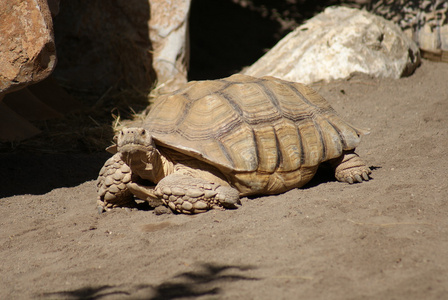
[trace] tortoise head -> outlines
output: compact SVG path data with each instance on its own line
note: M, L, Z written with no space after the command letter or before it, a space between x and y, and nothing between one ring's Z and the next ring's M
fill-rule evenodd
M121 153L122 158L132 169L136 168L140 169L142 168L147 171L154 169L152 163L154 156L158 154L155 144L151 135L148 131L143 128L135 128L125 128L120 131L116 137L117 147L117 152Z

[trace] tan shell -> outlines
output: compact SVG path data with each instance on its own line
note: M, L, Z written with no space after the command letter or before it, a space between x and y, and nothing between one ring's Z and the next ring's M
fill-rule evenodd
M182 89L174 93L160 97L156 102L147 117L144 126L152 135L157 144L165 146L209 163L226 175L228 180L244 194L263 193L275 193L305 184L314 174L319 164L324 161L341 156L343 150L354 149L358 144L363 131L355 128L341 119L325 99L310 88L302 84L289 82L271 77L256 78L239 74L219 80L191 82Z

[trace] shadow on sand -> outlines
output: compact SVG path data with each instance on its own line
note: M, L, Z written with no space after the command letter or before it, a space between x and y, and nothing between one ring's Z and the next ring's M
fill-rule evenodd
M177 299L191 297L197 297L209 295L219 295L222 291L221 285L225 283L249 280L260 280L258 278L247 276L241 273L254 269L254 267L248 266L235 266L210 263L202 263L195 267L195 271L186 272L176 275L170 279L158 285L143 284L131 286L120 285L116 286L106 285L94 287L85 287L71 291L48 292L41 295L44 298L83 299L95 300L99 299L103 299L110 296L131 299L143 299L154 300Z

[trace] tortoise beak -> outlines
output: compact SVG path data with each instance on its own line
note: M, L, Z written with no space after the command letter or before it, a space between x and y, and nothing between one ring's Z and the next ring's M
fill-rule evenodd
M154 146L153 141L151 136L145 129L141 128L123 128L117 137L117 150L122 153L126 152L129 153L134 153L137 151L141 151L145 152L154 150Z

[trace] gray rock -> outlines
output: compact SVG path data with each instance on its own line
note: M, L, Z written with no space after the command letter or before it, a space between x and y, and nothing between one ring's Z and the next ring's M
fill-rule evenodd
M278 77L283 79L307 84L320 81L327 81L345 78L357 72L364 73L376 77L398 78L411 74L420 63L420 54L417 45L408 37L404 34L398 26L383 18L361 10L342 7L329 7L323 12L296 29L285 37L267 53L255 63L242 73L254 76L263 76L268 75Z

